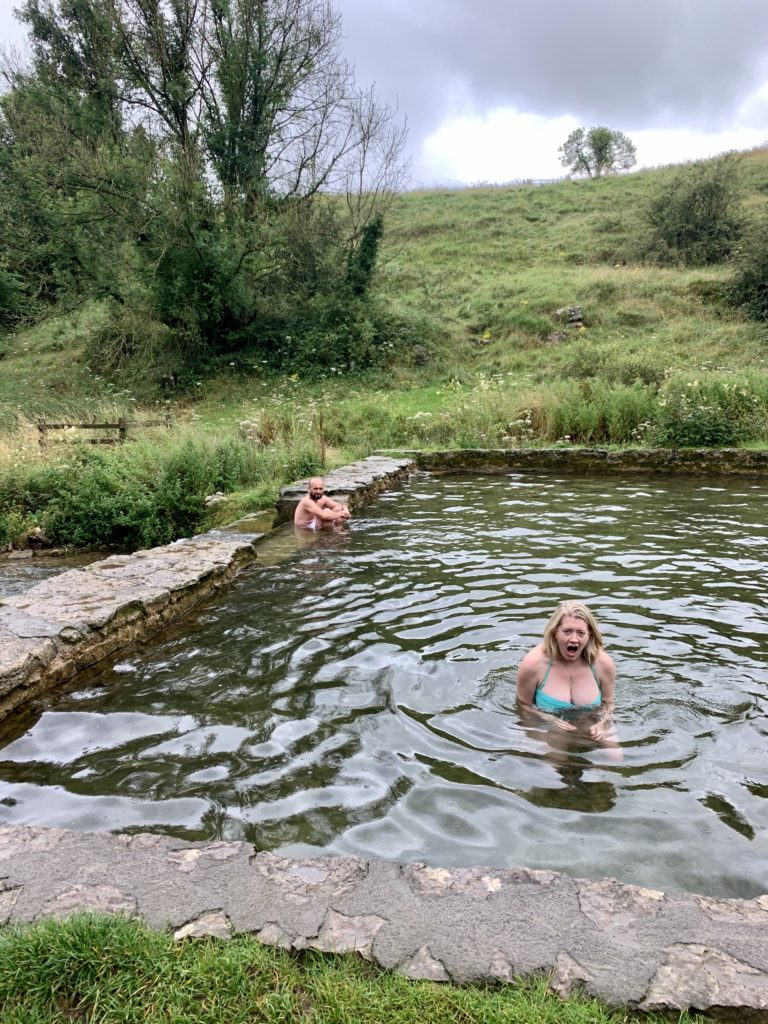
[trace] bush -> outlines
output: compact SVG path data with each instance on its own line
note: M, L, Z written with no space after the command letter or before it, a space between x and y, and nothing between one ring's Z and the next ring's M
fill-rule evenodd
M681 377L671 378L662 391L649 441L672 447L711 447L732 445L760 437L765 427L768 410L768 381L749 377L727 380L715 376L687 381Z
M762 321L768 321L768 216L763 216L746 237L736 256L735 275L726 290L727 297L733 305L743 308L751 318Z
M741 192L739 176L740 161L733 153L716 160L695 164L680 171L660 187L645 211L646 218L652 229L647 255L662 262L681 263L691 266L719 263L730 255L743 230L744 219L741 207Z
M211 517L203 498L216 491L228 492L263 481L266 475L274 486L321 470L318 448L307 443L262 453L245 440L228 436L209 438L192 434L159 447L137 441L108 451L75 446L54 461L29 463L0 475L0 546L10 545L20 534L38 524L55 543L87 547L104 546L126 550L163 544L206 528Z
M31 308L22 280L5 266L0 263L0 323L13 323L29 312Z

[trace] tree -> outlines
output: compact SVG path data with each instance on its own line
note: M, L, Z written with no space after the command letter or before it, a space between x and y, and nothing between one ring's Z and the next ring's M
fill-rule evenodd
M631 168L636 162L636 147L623 132L600 126L588 129L580 128L574 130L558 150L562 154L560 163L574 174L585 174L591 178L614 173Z
M714 160L693 164L676 172L661 183L645 209L645 216L652 230L648 245L648 254L655 259L694 266L722 262L731 254L744 229L745 219L742 203L741 159L737 154L731 153Z
M33 67L6 72L10 90L0 101L0 222L6 209L27 226L28 266L51 286L47 293L57 299L69 284L86 294L108 296L119 306L139 303L189 349L229 350L259 343L272 356L301 319L302 304L338 309L338 302L366 302L384 212L406 179L407 168L402 159L406 130L395 110L379 103L373 90L359 89L341 50L341 20L328 0L24 0L19 12L30 28ZM19 232L0 230L0 265L16 266L11 241Z
M768 324L768 217L764 212L751 227L735 254L734 265L734 276L726 288L726 295L734 305L742 308L751 318Z

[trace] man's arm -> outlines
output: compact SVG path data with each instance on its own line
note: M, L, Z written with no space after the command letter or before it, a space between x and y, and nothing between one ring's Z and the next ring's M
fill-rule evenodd
M336 521L342 518L348 518L348 514L337 510L345 510L345 506L324 497L317 501L308 496L304 499L306 503L304 507L308 513L323 521L329 522ZM329 503L334 507L329 507Z
M336 514L333 518L351 518L351 514L347 506L342 503L337 502L325 494L320 500L318 504L323 507Z

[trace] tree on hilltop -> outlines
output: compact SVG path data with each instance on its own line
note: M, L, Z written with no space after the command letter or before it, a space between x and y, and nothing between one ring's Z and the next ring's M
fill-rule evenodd
M636 147L623 132L602 126L587 129L579 128L574 130L558 150L561 154L561 164L575 174L585 174L591 178L595 178L631 168L636 162Z

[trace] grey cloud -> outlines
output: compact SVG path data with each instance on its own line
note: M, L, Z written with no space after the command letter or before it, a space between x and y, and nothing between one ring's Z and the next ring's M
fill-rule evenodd
M681 126L711 131L727 128L738 105L768 77L768 2L762 0L493 0L336 0L335 6L343 15L347 54L356 64L360 83L376 82L380 96L391 101L396 95L411 124L416 144L450 112L451 96L464 93L478 114L502 104L535 114L573 115L581 122L634 130Z

